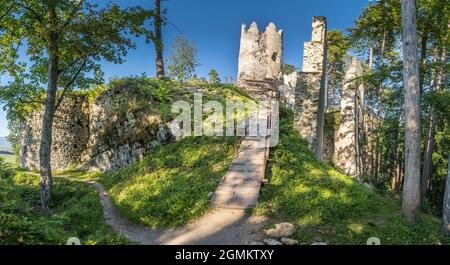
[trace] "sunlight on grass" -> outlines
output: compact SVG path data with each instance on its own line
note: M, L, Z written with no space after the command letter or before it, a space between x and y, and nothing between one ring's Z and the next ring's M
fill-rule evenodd
M303 244L309 244L320 239L331 244L366 244L368 237L377 237L381 239L382 244L437 244L450 243L442 235L440 229L440 221L432 216L423 215L420 223L413 225L407 224L401 216L400 204L397 200L386 198L367 188L362 184L341 173L332 167L316 160L304 141L299 136L292 126L292 112L281 109L280 144L271 150L271 156L274 160L269 164L268 177L271 183L263 188L259 203L253 213L270 217L272 222L292 222L298 226L298 230L293 236Z

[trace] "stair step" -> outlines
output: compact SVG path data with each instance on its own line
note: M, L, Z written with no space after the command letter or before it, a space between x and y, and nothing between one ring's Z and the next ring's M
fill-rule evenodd
M229 168L230 171L234 171L249 172L255 172L261 174L263 174L265 170L264 166L263 164L259 165L247 165L235 164L231 164Z
M258 194L243 194L235 195L215 193L211 201L211 203L217 207L225 208L238 209L243 209L254 208L257 204L259 196Z
M259 157L251 158L241 158L239 157L232 161L232 164L237 165L264 165L265 163L265 161L263 157L257 158Z
M224 178L226 180L235 180L235 179L247 181L248 180L258 180L258 182L261 178L261 176L257 173L252 172L234 171L228 171Z
M240 149L238 153L238 158L244 158L255 157L261 159L263 159L265 156L265 148L248 148L244 149Z
M249 186L252 187L256 187L260 188L263 181L255 179L248 180L235 178L236 179L233 179L223 180L219 182L219 185L227 186L240 187L245 187Z
M228 194L232 196L238 196L246 194L257 195L259 194L260 189L261 185L255 186L245 186L225 185L219 185L216 190L214 194Z

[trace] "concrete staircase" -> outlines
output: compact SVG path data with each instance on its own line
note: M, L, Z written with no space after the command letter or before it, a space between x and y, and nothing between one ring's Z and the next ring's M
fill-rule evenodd
M255 207L258 201L262 183L265 177L266 165L269 153L270 139L270 128L267 136L249 136L247 129L247 134L242 141L237 155L231 164L228 171L223 179L219 184L211 200L212 204L216 207L220 208L237 209L246 209ZM270 121L271 112L265 110L258 113L258 117L267 117ZM267 123L270 127L270 122Z

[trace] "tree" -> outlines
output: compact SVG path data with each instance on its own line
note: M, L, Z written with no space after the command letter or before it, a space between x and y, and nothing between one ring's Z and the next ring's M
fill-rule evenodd
M166 78L165 77L164 65L163 54L163 41L162 37L161 28L163 24L163 20L161 14L161 0L154 0L154 12L155 16L154 20L155 40L154 40L156 52L156 74L157 78L162 79Z
M283 75L289 75L295 72L296 70L295 66L290 64L284 63L283 66Z
M443 201L443 227L443 231L446 236L450 236L450 155L448 159L448 163L447 178L445 188L445 193Z
M170 76L181 82L183 82L192 77L195 72L195 70L199 65L197 57L197 49L187 40L178 36L171 50L168 66L168 72Z
M213 84L219 84L221 81L219 77L218 73L215 69L211 69L208 75L209 75L209 82Z
M346 36L341 31L337 30L332 30L327 33L327 43L328 47L327 60L327 80L328 78L327 87L327 93L328 91L327 99L328 105L335 105L338 101L337 99L340 97L339 88L343 80L345 72L345 57L347 53L351 46L351 44Z
M405 177L403 191L402 211L406 219L410 222L417 222L420 212L420 118L420 90L419 77L418 52L418 39L416 27L416 0L402 0L401 3L403 43L403 70L405 101Z
M102 73L98 62L104 60L115 63L121 63L129 48L133 48L134 44L129 37L132 35L139 36L144 34L150 40L150 33L143 28L144 22L152 16L152 12L139 7L133 7L122 9L113 4L108 4L103 8L99 8L97 4L83 0L72 1L58 0L35 1L31 0L0 1L0 10L7 10L0 15L0 49L1 73L7 73L15 79L4 88L2 95L8 95L3 100L9 102L8 106L12 107L33 102L39 102L41 98L35 96L45 89L40 88L40 84L47 84L47 88L44 93L44 111L42 125L40 148L40 200L43 209L47 209L52 193L52 178L51 161L52 131L54 116L66 93L75 88L87 88L89 84L102 82ZM19 50L24 45L25 55L19 55ZM23 62L29 60L29 65Z

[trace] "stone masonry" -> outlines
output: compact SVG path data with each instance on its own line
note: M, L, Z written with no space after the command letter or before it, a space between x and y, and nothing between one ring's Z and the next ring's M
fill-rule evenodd
M362 105L362 99L361 94L364 89L361 84L358 83L356 79L363 74L361 63L357 59L349 57L347 61L344 82L341 89L340 118L340 122L335 141L335 145L334 162L343 172L349 175L359 175L359 163L357 159L359 151L359 129L361 126L363 121L361 119L362 114L358 106Z
M53 130L51 164L53 170L61 170L66 169L70 166L81 162L81 155L85 148L89 138L89 106L87 97L67 95L62 102L59 109L55 115ZM40 137L43 115L43 110L36 110L26 121L20 129L19 145L20 167L28 169L39 169L39 159Z
M169 127L162 121L160 115L151 107L153 103L150 99L142 98L137 88L122 86L102 92L93 102L89 102L88 96L76 95L67 95L56 113L53 130L52 154L51 158L52 170L64 170L72 167L84 170L106 172L117 170L141 159L157 146L173 141ZM20 166L25 169L34 170L39 169L39 152L41 128L43 109L35 111L23 124L20 130Z
M265 32L260 32L256 23L254 21L247 31L246 24L242 24L239 58L237 85L245 90L253 96L262 99L272 98L277 96L277 86L282 83L283 49L283 30L277 30L275 25L271 23L266 27Z
M311 42L304 43L304 53L302 71L300 74L295 93L294 125L304 139L308 142L309 146L312 151L316 146L319 107L319 100L321 89L325 83L325 79L326 47L326 33L327 29L325 17L314 17L312 27L312 37Z

